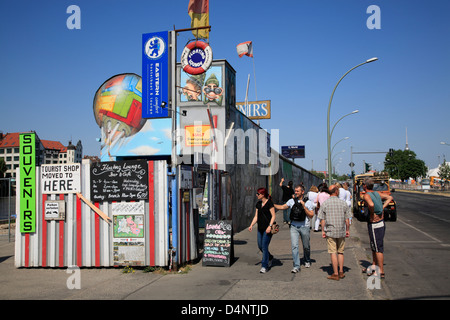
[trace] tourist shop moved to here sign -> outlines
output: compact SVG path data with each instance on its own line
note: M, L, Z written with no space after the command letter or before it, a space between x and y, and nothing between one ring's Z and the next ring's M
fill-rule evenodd
M20 135L20 189L19 193L20 199L20 213L19 224L21 233L34 233L36 230L36 179L35 156L35 133L24 133Z
M41 179L41 190L42 194L65 194L81 192L80 182L81 180L80 176L81 166L79 163L72 163L70 164L65 164L43 165L42 164L40 173Z

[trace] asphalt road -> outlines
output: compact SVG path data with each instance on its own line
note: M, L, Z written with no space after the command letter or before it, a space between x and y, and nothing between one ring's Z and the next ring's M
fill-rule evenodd
M398 218L396 222L386 221L385 248L385 267L386 279L383 284L389 299L450 299L450 281L449 277L450 253L450 197L417 193L394 192L393 196L397 203ZM367 237L362 237L361 242L368 256L371 256ZM360 234L364 234L365 224L357 223L357 227Z

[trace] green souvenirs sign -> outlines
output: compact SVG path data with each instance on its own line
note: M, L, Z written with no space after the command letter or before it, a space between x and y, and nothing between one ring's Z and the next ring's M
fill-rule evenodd
M20 233L31 233L35 232L36 224L36 199L35 154L35 133L25 133L20 135L20 221Z

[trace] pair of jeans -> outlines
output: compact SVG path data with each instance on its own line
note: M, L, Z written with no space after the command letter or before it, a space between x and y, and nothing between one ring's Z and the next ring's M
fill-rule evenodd
M291 222L290 221L290 214L291 208L290 208L283 210L283 221L287 223Z
M261 250L262 254L262 259L261 264L264 268L268 269L269 265L269 258L270 260L274 257L270 254L269 249L269 245L272 237L272 233L267 234L265 231L261 232L258 230L257 234L257 238L258 248Z
M301 237L302 242L303 246L304 258L305 262L310 262L310 230L309 226L301 226L299 227L291 224L290 226L291 248L292 249L293 265L294 268L300 269L299 245L299 238Z

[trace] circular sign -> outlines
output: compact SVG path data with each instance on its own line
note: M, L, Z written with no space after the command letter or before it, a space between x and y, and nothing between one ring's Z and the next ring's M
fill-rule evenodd
M149 59L156 59L160 58L163 53L164 53L166 49L166 45L163 39L157 36L154 36L147 41L145 45L145 53Z
M188 44L187 44L182 53L181 58L181 65L184 71L189 74L195 75L203 73L209 68L212 62L212 50L208 43L201 41L194 41Z

